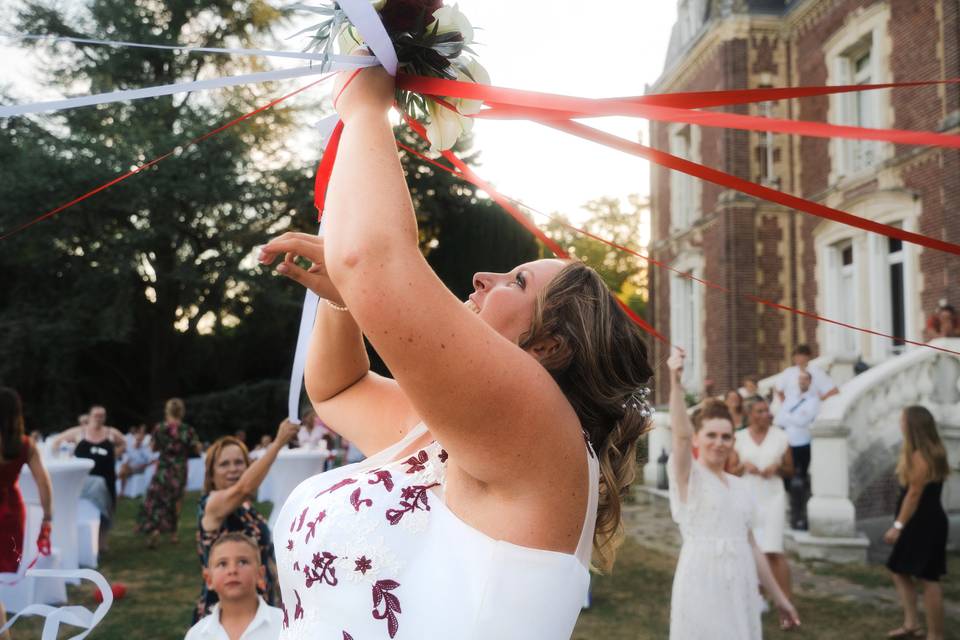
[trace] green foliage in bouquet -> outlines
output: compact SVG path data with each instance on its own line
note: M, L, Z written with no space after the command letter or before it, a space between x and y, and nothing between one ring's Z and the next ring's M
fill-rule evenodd
M433 14L444 5L439 0L380 0L372 3L381 18L396 51L400 71L408 74L457 80L464 77L472 81L477 81L462 56L464 52L475 55L468 39L460 30L442 29L440 21ZM291 11L308 11L324 18L294 35L313 32L305 50L323 54L322 65L329 65L335 42L339 40L342 53L348 53L350 49L364 44L346 14L337 2L318 6L298 3L287 8ZM422 121L429 120L428 99L406 90L397 89L397 104L409 116Z

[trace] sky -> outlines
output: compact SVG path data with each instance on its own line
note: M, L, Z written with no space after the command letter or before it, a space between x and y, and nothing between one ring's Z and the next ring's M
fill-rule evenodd
M675 0L552 0L537 2L518 0L458 0L459 7L475 27L476 50L494 85L582 97L640 96L660 75L676 10ZM531 123L520 121L477 121L474 130L474 148L481 152L478 174L505 194L544 212L562 212L580 220L579 207L594 198L649 194L649 164L644 160ZM14 85L21 100L50 99L51 92L32 83L29 57L0 43L0 83ZM632 140L648 139L646 121L626 118L593 119L590 124ZM289 49L301 49L301 40L281 40ZM299 29L293 26L278 31L281 38ZM639 240L646 240L645 228Z

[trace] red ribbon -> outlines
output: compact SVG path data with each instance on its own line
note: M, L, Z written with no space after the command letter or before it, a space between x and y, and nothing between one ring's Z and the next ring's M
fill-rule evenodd
M917 346L921 346L959 356L960 352L930 344L916 341L839 321L807 311L765 299L753 294L738 294L725 286L694 276L688 272L682 271L623 245L608 240L552 216L538 212L534 209L516 200L492 191L487 183L479 184L470 176L434 161L411 147L398 142L398 146L427 162L461 179L472 183L488 192L492 198L496 196L503 200L517 203L554 221L569 229L623 252L629 253L646 261L651 265L665 269L705 286L718 290L728 295L739 295L746 300L779 310L788 312L849 329ZM637 318L635 313L618 299L622 307L646 329L655 337L667 343L667 340L641 319Z
M428 95L481 100L488 104L496 103L537 108L548 102L553 104L553 108L567 109L572 112L579 112L584 109L595 113L592 106L628 103L639 105L656 105L690 109L715 107L873 90L931 86L950 84L960 84L960 79L952 79L874 84L771 88L671 93L629 97L597 99L580 98L513 89L447 79L400 74L397 78L397 87ZM607 115L621 115L614 112Z
M572 121L542 121L543 124L572 134L649 160L655 163L746 194L820 217L865 230L956 255L960 255L960 245L880 223L751 182L735 176L613 135Z
M0 242L46 219L50 218L98 193L135 175L175 154L178 149L186 149L211 137L316 85L331 77L328 73L319 79L228 122L221 126L207 133L193 139L164 154L117 177L64 204L63 204L12 230L0 235Z
M436 165L472 183L479 188L483 190L515 220L541 240L556 256L565 259L570 259L569 255L561 246L548 236L527 217L520 212L509 199L501 194L487 182L483 180L464 162L451 151L447 150L441 153L457 170L457 172L438 163ZM670 344L668 340L650 324L638 315L620 299L616 298L619 305L630 318L639 326L657 339L665 343ZM404 114L404 118L408 125L424 140L428 142L425 128L417 121ZM422 157L420 153L406 146L404 147L416 155Z
M648 119L665 122L679 122L701 126L818 137L881 141L902 144L960 148L960 136L931 132L918 132L895 129L877 129L843 125L780 119L710 111L703 111L670 107L638 105L618 115L641 116ZM492 104L492 108L479 112L475 117L487 119L525 119L538 120L546 118L566 120L576 118L596 117L595 113L554 110L547 105L536 109Z
M335 126L331 134L318 166L315 181L315 191L314 202L318 212L318 223L321 219L324 211L326 194L329 182L335 162L340 140L344 125L343 121L339 120Z
M325 208L326 193L336 158L340 140L344 125L342 120L338 120L324 149L322 157L318 165L315 181L315 189L314 202L318 212L318 222L320 222ZM355 69L338 92L333 101L334 108L345 90L355 79L362 69Z
M823 137L841 137L938 146L960 147L960 136L897 130L871 129L806 122L760 118L735 114L690 111L666 106L670 101L666 95L598 100L553 95L452 80L417 76L399 76L397 86L430 95L482 100L495 106L487 111L518 117L522 116L607 146L645 158L652 162L744 193L847 225L960 256L960 245L885 225L802 198L784 193L690 161L566 120L565 116L633 115L670 121L679 121L760 131L773 131ZM680 102L707 104L714 93L722 93L724 97L738 103L755 102L759 96L769 99L772 90L781 99L870 89L959 83L955 80L832 87L818 87L752 90L685 94ZM649 106L647 98L654 99L658 106Z

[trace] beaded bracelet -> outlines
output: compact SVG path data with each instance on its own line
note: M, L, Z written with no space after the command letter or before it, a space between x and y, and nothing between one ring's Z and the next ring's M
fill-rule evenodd
M349 307L334 302L328 299L323 299L326 304L331 308L337 311L342 312L347 312Z

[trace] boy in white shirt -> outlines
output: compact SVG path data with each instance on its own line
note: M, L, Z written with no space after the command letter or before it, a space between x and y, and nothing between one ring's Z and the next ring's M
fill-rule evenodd
M267 605L257 593L257 584L265 579L265 568L261 565L259 549L253 540L241 533L232 532L224 534L212 545L208 559L208 564L203 573L209 589L217 593L219 600L209 615L197 622L186 634L185 640L277 640L281 631L283 620L283 610Z

